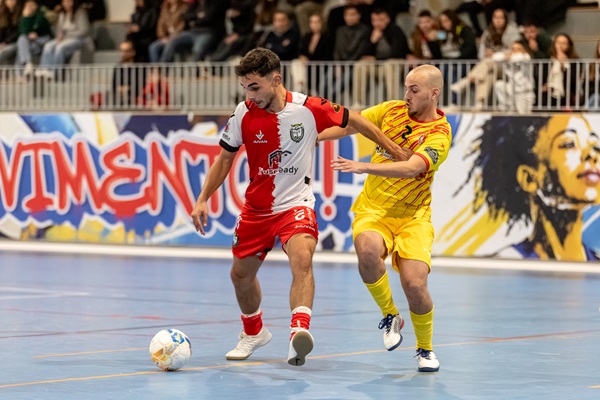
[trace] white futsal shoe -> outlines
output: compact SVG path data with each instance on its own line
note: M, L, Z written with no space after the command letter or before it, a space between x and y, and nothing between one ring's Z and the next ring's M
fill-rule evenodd
M295 366L301 366L305 364L306 357L312 350L314 346L314 339L308 330L301 328L293 328L291 332L295 332L290 341L288 357L288 364Z
M269 343L272 338L272 334L264 325L260 332L256 335L248 335L242 330L239 337L239 341L235 348L226 354L226 360L245 360L257 349Z

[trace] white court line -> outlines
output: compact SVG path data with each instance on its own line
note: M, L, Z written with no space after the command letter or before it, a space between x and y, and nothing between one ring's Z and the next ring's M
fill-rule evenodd
M133 245L95 244L79 243L39 242L0 240L0 251L77 254L119 256L173 257L199 259L206 258L231 260L231 252L229 248L221 248ZM553 272L587 274L600 274L600 262L582 262L548 261L517 259L510 260L504 259L476 257L432 257L432 267L475 269L487 269L542 272ZM314 262L356 264L356 255L352 253L342 253L327 251L316 251L314 258ZM268 255L268 260L287 261L287 257L283 251L273 251Z
M79 292L61 291L41 289L24 288L14 287L0 287L0 300L28 299L33 298L37 299L44 298L70 297L73 296L88 296L89 294L85 292ZM18 294L4 296L1 294L5 292L17 293ZM20 296L18 293L27 293Z

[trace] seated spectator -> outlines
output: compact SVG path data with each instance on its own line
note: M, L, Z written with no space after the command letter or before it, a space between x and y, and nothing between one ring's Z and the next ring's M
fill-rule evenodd
M384 80L387 99L399 99L401 94L400 77L406 75L399 61L407 59L411 54L406 36L402 30L396 23L392 22L389 13L384 9L375 9L371 14L371 22L370 47L367 54L361 57L354 69L354 101L361 105L365 105L368 83L372 77L375 81ZM382 65L373 65L375 61L380 62Z
M543 84L542 89L542 105L545 107L571 107L579 104L581 93L580 79L582 78L582 71L581 64L576 60L579 58L575 50L571 37L565 33L559 33L554 38L550 53L551 66L543 68L542 79Z
M595 58L595 62L590 63L589 69L588 84L588 108L596 110L600 110L600 39L596 46Z
M228 11L227 15L231 22L232 30L218 45L216 49L211 56L211 60L219 62L226 61L233 58L242 56L253 47L254 27L256 19L256 12L257 0L232 0L231 7Z
M298 56L298 49L300 38L298 31L293 27L292 22L288 13L279 9L274 15L272 30L267 33L263 37L257 44L257 46L266 48L276 53L282 61L290 61Z
M499 109L505 111L511 111L515 110L520 114L529 114L535 101L533 67L530 62L531 56L529 49L521 42L514 42L508 56L508 61L503 64L503 76L505 79L498 80L494 82L494 91Z
M191 57L193 61L203 61L215 48L219 42L225 35L226 31L225 24L226 12L229 7L227 1L211 0L193 0L188 9L183 16L186 25L185 29L170 40L167 44L161 57L161 61L166 62L174 62L176 53L182 55L191 50Z
M528 21L523 24L523 38L531 52L534 59L548 59L552 42L552 38L544 29L539 27L533 21Z
M185 22L183 19L183 14L188 10L188 5L182 0L165 0L162 5L157 24L156 31L157 39L148 46L149 61L155 63L163 60L161 58L164 49L168 42L175 37L185 29Z
M309 18L311 14L318 13L322 13L324 0L287 0L287 3L293 7L293 13L296 18L297 27L301 36L302 36L310 32L309 23Z
M119 44L120 58L120 64L113 69L112 86L112 103L109 102L109 105L113 105L120 109L134 108L139 103L140 97L146 84L146 72L145 68L135 65L135 47L132 42L127 40Z
M2 0L0 3L0 64L9 64L14 63L14 59L17 51L17 46L16 42L19 35L19 21L21 17L22 11L21 7L16 0Z
M467 75L468 76L451 85L451 91L458 93L468 88L470 84L476 84L475 105L475 109L481 109L486 106L493 83L498 77L499 68L498 63L506 60L507 54L513 43L520 40L520 34L517 26L513 22L508 20L508 16L506 11L502 9L496 9L493 15L492 22L485 31L482 36L478 54L479 62Z
M158 10L150 4L148 0L135 0L136 7L134 12L131 16L131 22L127 32L126 39L130 41L134 44L136 52L136 62L148 62L149 60L148 49L151 43L155 42L158 18Z
M422 10L418 15L417 25L413 31L410 38L412 47L412 53L416 59L423 60L438 60L442 59L442 55L439 40L440 37L447 37L447 35L439 36L435 21L429 10Z
M55 29L56 37L45 44L43 48L40 65L40 69L35 72L35 76L51 79L55 78L56 69L67 63L75 51L81 49L86 48L91 51L93 50L93 40L91 36L91 28L86 10L75 3L75 0L62 0L61 9L58 14L58 21Z
M36 0L26 0L24 4L22 15L19 24L19 36L17 40L17 45L16 64L17 68L24 68L23 73L26 78L33 73L33 68L32 59L33 55L41 54L43 47L52 37L51 27L42 10L39 6Z
M454 10L446 9L440 15L439 19L441 29L439 33L440 43L440 49L443 60L453 60L454 63L440 65L444 76L444 79L450 87L456 82L461 80L467 73L469 65L464 61L469 60L473 60L477 58L477 50L476 37L472 29L463 23ZM452 94L451 101L454 104L459 104L457 94ZM448 95L448 91L444 91L444 96Z
M169 87L168 80L163 76L161 68L155 67L151 69L149 76L148 81L144 87L139 103L140 103L147 108L154 109L167 108L169 105Z
M271 28L273 21L273 17L275 13L279 8L279 4L280 0L258 0L258 3L255 9L256 13L255 27L255 31L262 32L266 29Z
M333 58L333 38L328 32L324 31L325 25L321 13L315 13L310 16L309 21L310 32L304 35L300 42L299 57L292 64L292 75L294 82L294 90L300 92L315 96L327 97L327 87L321 88L321 76L326 76L327 72L327 66L323 65L315 65L307 67L307 63L311 61L331 61Z
M477 36L481 36L483 32L479 23L479 14L483 12L485 15L486 24L490 24L493 19L493 14L496 9L502 9L508 11L516 10L516 0L478 0L476 1L463 1L461 5L456 10L457 14L466 13L468 14L472 26Z
M346 24L345 22L344 13L346 6L355 6L361 16L361 23L369 27L371 22L370 16L373 9L372 0L345 0L345 4L331 9L326 20L327 24L327 31L335 35L338 29Z

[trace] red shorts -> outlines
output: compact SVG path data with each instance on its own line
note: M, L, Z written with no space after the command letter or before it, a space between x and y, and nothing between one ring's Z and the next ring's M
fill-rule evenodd
M281 239L282 246L293 236L300 233L308 233L318 240L318 226L314 210L308 207L296 207L284 212L270 216L258 216L242 212L238 218L234 234L232 249L233 255L238 258L243 258L256 255L259 259L264 260L268 252L272 250L277 236Z

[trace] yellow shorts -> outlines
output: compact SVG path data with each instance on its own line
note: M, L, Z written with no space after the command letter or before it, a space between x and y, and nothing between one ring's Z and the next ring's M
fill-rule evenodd
M379 233L382 237L385 243L387 250L387 255L392 254L392 264L395 269L400 270L393 253L397 253L400 258L422 261L431 269L431 252L434 234L433 226L430 220L418 219L412 217L402 218L384 217L371 214L361 213L356 215L352 225L353 233L353 239L356 239L357 235L366 231L373 231Z

